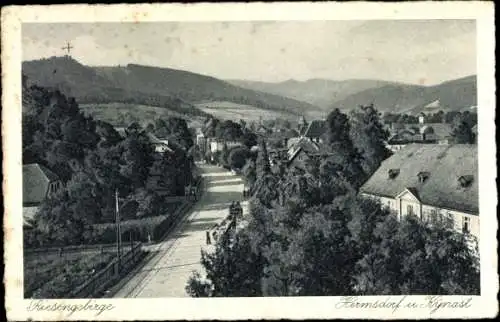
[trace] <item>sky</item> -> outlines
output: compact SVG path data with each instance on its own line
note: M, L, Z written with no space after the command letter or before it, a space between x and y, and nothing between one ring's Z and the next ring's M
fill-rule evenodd
M62 48L69 41L73 47L71 56L85 65L96 66L108 66L125 65L130 63L186 70L223 79L240 79L273 82L278 82L292 79L301 81L316 78L324 78L337 80L352 79L377 79L425 85L431 85L466 76L476 74L476 28L474 20L377 20L351 21L268 21L236 22L171 22L123 23L25 23L22 27L23 61L64 55Z

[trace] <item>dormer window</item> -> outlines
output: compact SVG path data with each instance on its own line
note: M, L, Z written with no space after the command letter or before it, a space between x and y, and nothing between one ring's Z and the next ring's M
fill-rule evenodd
M395 178L399 175L400 171L399 169L391 169L388 171L388 175L390 179L394 179Z
M427 180L430 175L430 173L428 172L419 172L417 176L418 176L419 183L423 183Z
M463 175L458 178L459 183L461 187L465 188L469 187L472 183L474 178L473 175Z

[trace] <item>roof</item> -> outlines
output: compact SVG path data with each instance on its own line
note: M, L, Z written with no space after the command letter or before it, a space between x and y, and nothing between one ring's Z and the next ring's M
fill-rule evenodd
M440 100L438 99L428 104L424 107L425 109L430 108L436 108L440 106Z
M454 145L419 144L409 144L384 161L379 168L361 188L360 192L369 194L394 198L398 194L408 189L419 198L422 203L427 205L474 214L478 214L479 210L478 203L478 170L477 145L458 144ZM469 187L464 188L460 186L458 179L471 174L474 178ZM429 172L429 177L423 183L419 182L418 172ZM398 169L400 173L391 180L388 174L390 169Z
M290 138L287 142L287 148L289 149L300 141L301 138L299 137L292 137L294 138Z
M23 226L27 227L31 227L33 226L32 224L35 217L39 209L39 207L35 206L29 206L27 207L23 207Z
M452 128L450 124L444 123L426 123L420 127L416 124L404 124L403 128L401 128L395 131L393 129L393 139L399 139L400 135L398 134L409 133L413 133L415 134L422 133L423 129L427 131L426 134L431 133L428 131L433 131L432 135L435 139L439 140L449 138L451 135ZM419 132L414 133L415 128L419 128ZM415 137L415 140L420 140L420 137Z
M59 177L53 172L44 166L37 163L31 164L23 165L23 204L37 204L41 202L45 199L47 191L48 184L51 182L58 181Z
M155 144L163 144L168 145L168 141L164 140L161 140L153 134L149 132L147 132L147 136L150 142L150 143Z
M126 129L122 127L116 127L115 129L119 134L121 137L125 137L127 136L126 131Z
M319 145L307 138L303 137L298 140L295 144L288 149L289 162L290 161L302 150L308 153L315 153L319 151L320 149Z
M303 136L311 138L318 138L322 136L325 133L326 129L326 122L323 120L313 120L307 127L303 133L302 134Z

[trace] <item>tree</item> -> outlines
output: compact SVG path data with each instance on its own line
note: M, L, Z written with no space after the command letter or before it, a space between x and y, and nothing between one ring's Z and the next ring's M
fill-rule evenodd
M427 225L414 216L407 216L400 222L393 216L387 216L383 222L379 222L373 232L372 246L358 262L355 272L356 286L357 291L363 295L388 294L392 295L409 294L433 294L438 295L449 294L479 294L479 271L475 268L477 260L469 249L464 235L455 231L442 226L433 226Z
M248 148L244 147L235 147L229 152L228 161L228 162L231 167L231 168L238 169L242 169L246 163L247 159L249 155L249 151Z
M222 122L217 124L215 131L215 136L220 139L229 141L233 141L241 139L243 135L243 131L240 124L237 123L230 120L226 120Z
M34 228L39 234L37 234L41 240L41 244L52 244L63 245L80 244L89 238L91 231L91 224L96 223L100 215L100 207L98 203L99 189L87 174L79 172L68 182L65 188L55 195L55 197L47 199L42 205L35 219Z
M327 119L326 142L331 153L328 157L323 160L323 165L330 164L327 167L323 166L323 170L329 169L330 173L323 171L323 175L335 177L341 176L357 190L365 180L366 176L361 165L361 156L354 146L350 136L350 126L348 117L336 109L328 115Z
M257 179L257 175L255 161L251 160L252 159L247 159L246 163L243 169L243 173L245 180L246 185L251 189Z
M155 125L155 130L154 132L158 137L171 139L178 143L187 150L194 145L192 134L189 129L185 120L181 118L177 117L170 117L165 120L160 119L156 120Z
M215 252L212 254L202 251L202 264L205 269L208 281L202 280L200 274L194 274L189 280L186 289L189 294L194 297L218 297L261 296L260 278L262 269L263 259L261 254L252 252L250 238L244 233L235 233L233 237L231 233L226 233L221 235L216 244ZM234 243L229 240L234 238Z
M254 133L248 130L245 130L243 134L242 141L242 142L246 147L250 148L258 144L257 137L258 136Z
M144 187L148 176L150 168L153 163L153 147L150 145L149 140L143 132L129 131L129 135L121 144L123 149L122 162L123 166L120 168L120 172L123 177L127 178L130 183L132 188L136 189L137 188Z
M263 139L260 144L260 148L257 157L256 164L256 168L257 176L260 177L270 173L270 165L269 158L267 150L266 143Z
M386 149L385 142L389 136L389 132L385 130L380 120L380 116L372 104L365 106L360 106L350 113L350 137L352 140L354 146L362 156L361 165L367 177L371 176L380 165L383 160L390 156L390 150Z
M228 163L229 151L226 143L224 143L221 151L220 152L219 159L218 159L220 164L223 166L228 166Z
M459 115L454 119L452 127L451 136L454 142L458 144L473 144L475 141L474 133L472 131L471 126L467 123L462 115Z

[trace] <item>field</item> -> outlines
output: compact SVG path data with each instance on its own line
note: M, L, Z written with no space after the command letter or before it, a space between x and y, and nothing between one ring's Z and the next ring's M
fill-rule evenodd
M115 256L113 253L103 253L96 251L97 252L68 253L61 256L58 254L42 254L25 256L24 261L24 298L61 298L69 292L82 284L101 269L105 267Z
M120 103L107 103L105 104L81 104L79 105L86 115L90 115L95 119L107 122L117 127L125 126L135 121L144 126L150 123L154 124L155 120L160 118L177 117L183 118L189 121L188 126L195 127L201 122L201 118L189 116L164 108L145 105Z
M296 120L297 116L293 114L282 112L272 111L263 109L249 105L244 105L226 101L214 101L212 102L198 103L194 105L204 112L214 115L217 118L225 120L237 120L242 119L248 121L258 121L262 116L262 119L274 119L278 118L291 119Z

